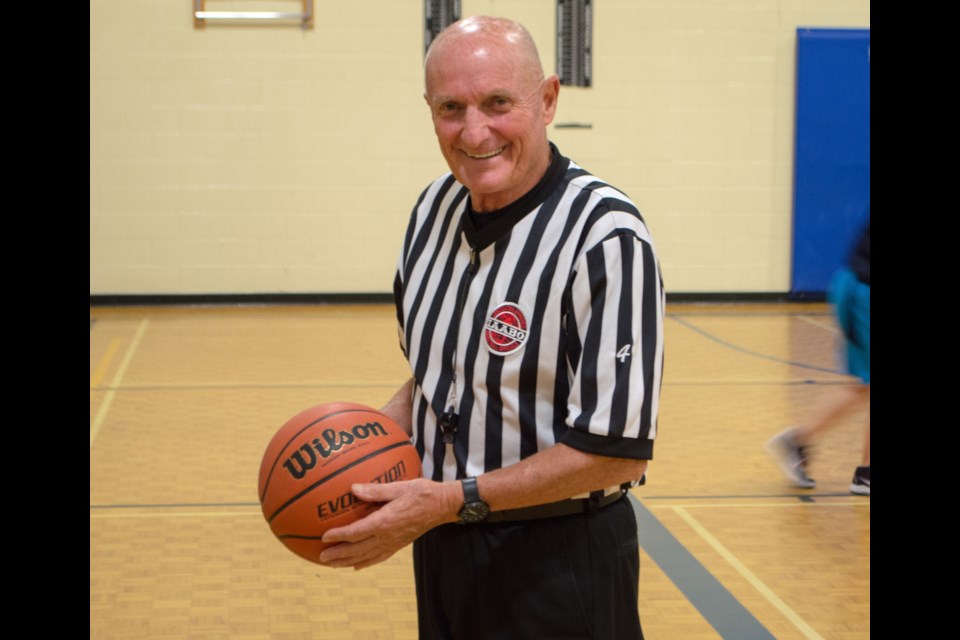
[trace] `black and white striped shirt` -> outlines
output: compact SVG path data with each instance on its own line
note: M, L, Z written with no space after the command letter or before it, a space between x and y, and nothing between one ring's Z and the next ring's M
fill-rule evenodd
M416 381L413 400L413 439L423 461L424 476L436 480L452 480L508 466L557 443L600 455L640 459L652 459L663 366L663 326L665 296L659 264L648 229L633 202L624 194L567 159L552 145L553 159L544 178L529 193L500 211L482 214L488 222L479 231L473 221L468 190L447 173L422 192L405 235L394 286L401 344ZM451 406L458 416L456 432L450 445L444 442L437 422Z

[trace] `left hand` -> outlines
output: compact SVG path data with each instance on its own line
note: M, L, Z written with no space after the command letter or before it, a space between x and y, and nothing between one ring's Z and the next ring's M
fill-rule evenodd
M355 496L369 503L382 503L379 509L362 519L348 525L327 531L322 538L324 543L339 543L325 549L320 554L320 564L335 568L352 567L359 570L384 561L427 531L443 523L456 521L456 513L463 499L459 483L442 483L419 478L412 480L383 484L373 483L352 485L352 491Z

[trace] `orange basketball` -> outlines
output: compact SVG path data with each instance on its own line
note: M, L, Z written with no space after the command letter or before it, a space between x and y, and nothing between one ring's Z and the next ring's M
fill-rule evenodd
M321 542L322 535L329 529L347 525L375 511L379 505L360 501L350 492L353 483L384 483L416 478L422 475L419 455L405 432L396 422L373 408L354 403L328 403L309 408L292 417L278 430L266 448L259 471L259 494L262 512L274 535L291 551L312 562L318 562L320 553L328 545Z

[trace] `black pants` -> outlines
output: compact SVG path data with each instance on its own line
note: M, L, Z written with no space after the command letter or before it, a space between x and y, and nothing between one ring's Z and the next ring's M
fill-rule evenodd
M414 542L413 554L421 640L563 640L570 639L619 640L643 640L638 611L639 553L635 515L626 497L594 513L529 521L474 525L450 524L435 528Z

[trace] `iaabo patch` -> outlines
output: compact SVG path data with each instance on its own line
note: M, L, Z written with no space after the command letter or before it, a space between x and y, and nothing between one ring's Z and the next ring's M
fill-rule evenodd
M485 324L484 337L487 348L493 354L505 356L516 352L523 348L528 338L528 322L526 313L517 303L505 302L500 304L490 312Z

